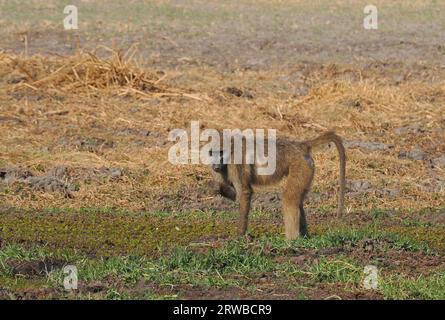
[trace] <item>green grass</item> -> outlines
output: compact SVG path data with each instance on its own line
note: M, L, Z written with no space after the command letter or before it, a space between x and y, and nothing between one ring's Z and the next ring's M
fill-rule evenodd
M392 275L383 279L380 285L382 292L387 299L426 299L445 300L445 271L425 277L426 276L420 276L413 278L408 278L397 275Z
M363 267L358 266L355 262L345 257L341 257L333 260L329 260L325 258L321 258L319 262L313 265L309 268L308 272L314 282L318 282L337 283L337 282L350 284L355 285L359 285L360 281L363 280Z
M161 256L157 257L119 255L106 257L86 255L78 251L58 249L54 250L44 246L31 246L25 247L9 243L0 248L0 287L16 290L31 288L49 287L59 289L61 297L69 297L61 289L64 274L60 269L49 273L42 277L13 276L6 265L7 260L31 261L50 259L60 259L76 266L79 271L79 281L86 283L103 280L107 288L98 295L84 292L74 297L84 299L104 298L109 299L173 299L178 298L175 294L164 295L148 290L136 293L128 290L142 279L146 282L161 286L173 284L180 285L191 285L204 288L239 288L248 292L256 292L257 286L254 280L260 275L268 274L269 281L286 283L289 290L296 287L295 298L306 298L303 288L316 287L322 283L333 284L340 284L347 290L363 290L361 286L364 277L363 266L341 253L333 256L325 256L321 253L318 258L301 265L294 264L290 261L278 261L275 257L293 257L301 254L300 250L319 250L334 247L349 247L357 245L363 240L385 240L382 245L396 250L415 251L431 254L431 249L406 237L386 233L369 227L360 229L342 229L289 242L277 235L260 237L251 244L241 240L225 241L221 246L209 248L198 243L192 246L180 245L173 250L164 250L160 247ZM441 273L433 274L427 277L410 278L397 274L386 274L381 280L379 290L386 299L438 299L443 298L445 275ZM114 287L113 282L108 283L109 279L115 279L122 286Z
M3 213L0 235L5 244L0 249L0 287L16 292L29 288L53 288L61 298L94 299L170 299L181 298L174 292L168 294L158 293L153 287L131 290L141 281L163 288L173 285L191 286L205 290L212 288L227 290L234 289L256 295L261 285L256 280L264 276L267 281L289 291L294 298L307 298L307 290L326 284L347 291L362 291L364 265L348 256L349 250L362 250L370 244L380 255L391 250L443 256L440 245L442 228L428 225L405 225L378 210L371 212L375 219L370 223L355 228L343 223L311 226L311 237L286 241L281 233L281 226L263 212L253 213L250 228L255 237L251 242L236 238L233 233L236 227L237 215L233 213L215 212L195 212L176 214L161 212L131 212L106 208L49 208L37 212L30 209L22 212L8 211ZM394 269L376 264L383 273L378 291L387 299L440 299L444 278L443 274L433 272L427 277L410 278L402 274L394 274ZM59 269L39 276L14 275L6 262L10 260L23 261L44 261L57 260L76 266L79 271L79 280L86 284L98 281L105 285L98 293L81 291L70 297L62 288L64 273ZM294 263L293 258L304 257L303 263ZM212 233L216 238L208 238Z
M282 236L261 238L259 240L262 245L269 245L279 252L289 248L312 249L322 249L334 247L344 247L348 248L358 245L360 241L364 240L373 242L374 241L382 245L384 249L393 249L411 251L419 251L428 254L434 254L437 252L429 246L428 243L416 240L402 234L391 233L376 225L371 225L360 228L341 228L323 233L317 232L314 236L307 238L300 238L290 242L284 240Z

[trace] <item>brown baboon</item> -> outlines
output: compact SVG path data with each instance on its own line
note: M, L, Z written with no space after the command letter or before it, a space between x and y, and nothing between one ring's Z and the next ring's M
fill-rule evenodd
M212 174L219 183L219 193L223 196L239 202L240 216L240 222L238 230L238 235L243 235L247 232L248 218L253 190L254 186L270 185L278 182L287 177L282 196L282 201L286 239L292 240L300 236L308 235L307 226L303 204L312 182L315 168L311 153L312 148L322 144L333 142L338 150L340 161L340 171L339 184L338 207L337 216L342 216L344 204L345 182L345 150L341 138L332 131L325 133L314 139L300 142L282 138L276 138L276 169L272 175L257 175L258 163L246 164L245 158L241 164L224 163L225 153L230 152L233 156L233 149L228 151L221 148L217 151L214 147L210 151L210 156L218 157L219 161L212 165ZM243 153L245 153L245 138L243 138Z

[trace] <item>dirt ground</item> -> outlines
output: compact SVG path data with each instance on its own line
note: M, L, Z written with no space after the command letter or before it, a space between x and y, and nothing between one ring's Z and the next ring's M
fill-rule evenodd
M432 299L445 297L445 4L438 1L373 1L379 11L379 30L363 29L365 1L328 1L137 1L72 1L79 9L79 31L63 31L64 1L0 1L0 41L0 298L37 299L54 298L247 299ZM174 166L168 162L169 132L176 128L189 130L192 120L198 120L202 128L274 128L280 135L303 140L331 128L344 138L348 156L346 214L339 220L335 218L338 163L336 149L328 146L315 150L316 177L307 201L309 230L312 236L289 245L276 240L282 238L280 187L276 187L254 195L251 239L235 239L237 205L213 193L208 169L201 165ZM61 285L61 269L74 261L85 268L77 293L66 293ZM377 264L384 281L378 290L363 289L363 266ZM166 278L158 277L153 270L162 270Z

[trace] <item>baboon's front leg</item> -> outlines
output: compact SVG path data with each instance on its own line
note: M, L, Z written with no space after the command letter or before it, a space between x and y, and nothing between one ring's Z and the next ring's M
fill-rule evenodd
M237 199L239 203L240 219L238 229L238 235L242 236L246 234L248 226L248 217L250 209L252 192L251 181L251 175L250 166L242 165L236 167L238 177L238 181L235 182L234 185L237 195Z
M250 209L252 192L250 188L245 186L244 190L240 190L239 197L240 215L240 219L238 229L238 235L242 236L246 234L248 225L248 217Z

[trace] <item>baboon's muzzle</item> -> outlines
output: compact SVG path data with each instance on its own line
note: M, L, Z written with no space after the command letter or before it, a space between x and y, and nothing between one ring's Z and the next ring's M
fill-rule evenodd
M221 164L214 164L213 163L212 168L214 171L219 173L223 171L223 165Z

